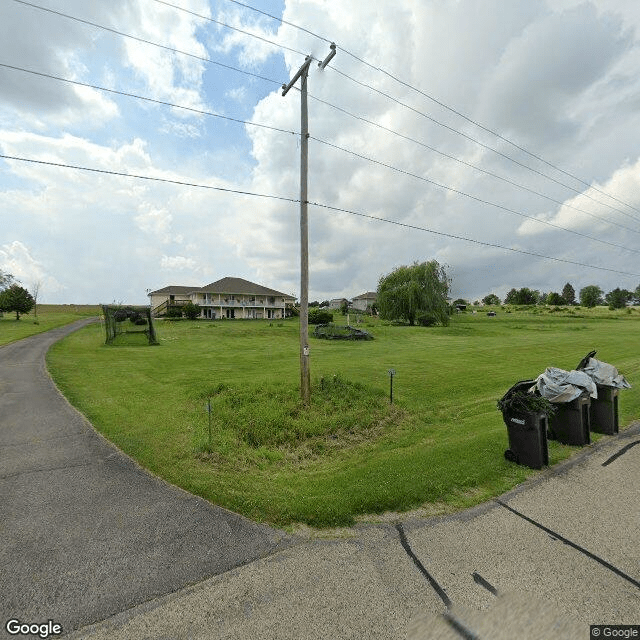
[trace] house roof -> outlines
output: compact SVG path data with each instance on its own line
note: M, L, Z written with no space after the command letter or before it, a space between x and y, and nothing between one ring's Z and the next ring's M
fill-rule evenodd
M258 295L281 296L294 301L295 297L247 280L241 278L229 277L225 277L219 280L202 287L194 286L168 286L150 293L149 295L160 294L186 294L194 292L230 294L247 294Z
M364 299L376 299L377 297L377 292L368 292L361 294L353 298L353 300Z
M188 286L170 285L154 291L152 291L147 295L164 294L187 294L201 289L197 286Z

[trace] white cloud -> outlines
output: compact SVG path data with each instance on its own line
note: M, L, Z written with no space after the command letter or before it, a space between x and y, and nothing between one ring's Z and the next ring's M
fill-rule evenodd
M63 292L64 288L53 276L48 273L44 265L33 257L29 248L18 239L8 244L0 245L0 268L4 273L9 273L29 291L34 291L34 284L39 286L38 297L41 301L43 294L49 295Z
M194 259L182 256L168 256L164 255L161 260L161 268L174 271L177 270L192 270L196 268L196 262Z
M637 286L625 276L521 255L452 238L456 236L637 274L637 256L515 215L509 209L624 246L635 246L635 233L560 205L433 152L425 144L559 201L639 230L640 48L636 40L640 11L631 0L505 2L501 0L461 0L455 3L286 0L283 18L336 41L339 52L324 72L311 64L309 80L309 200L411 225L405 228L310 205L311 296L320 300L374 289L379 277L396 266L434 257L451 267L454 296L477 297L522 286L552 290L574 277L574 288L597 282L605 289ZM144 290L171 284L200 284L227 275L246 277L294 294L299 288L299 208L297 203L11 161L1 161L0 222L6 240L19 239L74 300L52 301L145 300ZM248 126L245 133L222 119L210 119L0 70L0 149L6 154L298 199L299 195L299 136ZM3 3L0 18L10 29L0 48L8 63L111 86L197 109L215 102L216 111L291 131L300 129L300 94L296 89L283 98L279 89L257 79L12 3ZM291 51L279 54L263 42L233 33L172 7L137 0L97 3L69 0L64 11L171 47L271 76L263 68L283 59L292 77L304 59ZM491 128L504 133L542 157L636 207L624 215L598 203L607 199L575 180L466 121L421 94L349 56L347 49ZM329 45L305 32L226 5L223 19L322 59ZM399 168L396 172L320 143L320 139ZM181 1L181 6L206 15L219 9L204 0ZM314 97L401 133L402 138L335 109ZM337 69L394 97L410 109L342 76ZM452 132L451 127L496 149L496 153ZM431 180L473 197L438 187Z

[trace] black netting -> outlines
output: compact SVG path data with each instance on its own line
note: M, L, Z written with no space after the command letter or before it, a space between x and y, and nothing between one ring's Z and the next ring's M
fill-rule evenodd
M105 305L102 307L104 317L106 337L106 344L113 344L139 342L145 335L149 344L158 344L157 338L154 327L150 308L139 306L113 306Z

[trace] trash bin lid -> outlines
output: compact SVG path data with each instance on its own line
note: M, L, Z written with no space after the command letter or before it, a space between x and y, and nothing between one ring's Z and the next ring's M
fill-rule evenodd
M537 383L535 379L531 379L527 380L520 381L514 384L505 394L501 400L505 400L513 394L517 392L525 392Z
M576 370L580 370L584 369L587 365L590 358L595 357L596 353L596 349L587 354L580 362L576 368Z

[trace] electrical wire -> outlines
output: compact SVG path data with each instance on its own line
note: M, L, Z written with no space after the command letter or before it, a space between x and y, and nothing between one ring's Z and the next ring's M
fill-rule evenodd
M170 52L180 54L230 70L274 84L280 87L283 83L267 77L254 73L205 57L181 50L149 40L120 31L110 27L73 16L31 3L24 0L13 0L14 2L56 15L71 20L100 29L139 42L150 45L155 46Z
M170 47L145 39L140 38L102 25L72 16L22 0L14 0L14 2L38 9L85 24L105 30L124 37L129 38L176 53L191 57L241 73L262 79L277 85L282 85L277 81L273 80L260 75L251 73L229 65L207 58L199 56ZM509 179L457 158L423 143L378 124L361 117L353 114L348 111L312 95L309 95L309 97L350 116L372 125L377 126L389 132L414 142L422 146L462 164L464 164L486 174L528 191L562 206L565 206L577 210L597 219L603 219L573 205L566 204L552 198ZM408 108L413 110L438 124L454 131L458 131L420 112L388 95L339 71L337 72L361 85L369 88ZM228 25L172 4L163 0L153 0L157 2L191 14L207 20L221 24L232 29L237 29ZM548 176L512 159L489 146L484 144L465 134L461 133L464 136L486 148L490 149L521 166L531 170L543 176L548 177ZM575 192L593 200L598 203L618 211L624 215L635 220L634 217L616 208L601 202L560 182L553 179L554 178L548 178ZM201 112L197 110L157 100L155 102L193 111L198 113L202 113L208 115L216 115L209 112ZM615 222L607 219L609 223L636 233L640 232ZM114 93L118 92L93 85L85 85L93 88L100 89ZM247 35L260 38L260 36L239 30ZM136 96L142 99L148 100L153 102L153 99ZM276 46L282 46L274 42L267 41ZM303 55L302 52L291 49L290 50ZM7 67L19 69L21 68L3 65ZM58 79L69 82L71 81L55 77ZM122 92L122 95L133 95ZM273 127L274 130L284 131ZM248 5L241 5L250 8Z
M591 240L617 248L640 254L640 250L633 249L601 239L593 237L517 211L496 203L491 202L424 177L412 173L318 138L310 135L310 138L324 145L359 158L431 184L435 186L511 213ZM296 132L230 117L219 114L172 103L135 94L69 79L16 66L0 63L1 67L71 84L90 88L114 94L138 99L173 108L182 109L199 114L223 119L243 124L295 135L301 135ZM593 217L597 217L585 211L584 213ZM636 233L640 232L628 229ZM553 201L562 204L560 201ZM543 194L538 194L545 198Z
M640 219L610 204L601 201L585 192L575 188L555 178L524 163L519 161L491 146L451 126L446 124L394 97L366 83L360 81L341 71L332 64L329 68L340 75L363 87L369 89L441 127L456 134L489 151L509 161L518 166L534 173L566 189L591 200L603 206L610 208L635 221L640 222Z
M347 149L338 146L332 143L310 136L313 140L377 165L390 169L416 179L421 180L437 187L468 198L480 203L494 207L506 212L538 222L557 229L571 233L590 240L635 253L640 253L640 250L627 247L585 234L515 210L497 203L489 201L452 187L437 182L429 178L424 177L396 167Z
M598 188L581 178L563 169L521 146L492 129L473 119L424 91L399 78L383 68L370 63L361 57L342 47L337 47L344 53L360 63L384 75L407 88L408 88L486 132L494 136L542 163L593 190L627 207L640 213L640 209ZM226 0L235 4L266 16L310 35L324 42L332 43L332 41L310 30L237 0ZM355 80L332 65L330 68L346 77L375 91L375 88ZM578 193L584 193L570 187L566 187ZM456 130L452 129L461 135L466 135ZM521 166L533 170L525 164ZM501 153L496 150L491 148L495 153Z
M210 17L187 9L163 0L154 0L155 2L189 14L193 16L216 24L270 44L280 49L295 53L302 56L307 56L305 53L287 46L283 45L259 35L236 27Z
M428 149L440 155L485 174L500 180L559 205L565 207L581 212L597 220L606 222L613 225L634 233L640 233L640 231L630 228L611 219L596 215L586 210L564 202L560 201L512 180L500 175L441 151L423 142L384 126L376 122L353 113L343 108L308 93L309 98L348 116L366 123L379 129Z
M488 247L495 248L559 262L600 270L607 271L633 277L639 277L640 273L631 273L617 270L605 267L601 267L561 258L559 258L493 243L485 242L472 238L446 233L423 227L359 212L314 202L308 202L309 205L376 221L392 224L414 230L422 231L441 236Z
M631 277L639 277L640 273L632 273L546 255L493 243L486 242L472 238L446 233L423 227L325 204L309 201L308 205L339 213L343 213L363 218L395 225L405 228L421 231L448 238L465 241L473 244L495 248L526 255L603 271L611 272ZM4 154L0 154L0 158L45 166L70 169L100 174L144 180L181 186L211 190L221 192L271 199L293 203L300 203L299 199L221 187L171 179L93 168L50 161L40 160Z
M6 64L0 62L0 67L26 73L75 85L89 88L117 95L133 98L173 108L180 109L199 114L226 120L242 124L270 130L299 136L299 132L284 129L260 123L253 122L231 117L216 113L176 104L165 101L101 86L61 77L55 75Z
M192 187L230 193L297 203L299 199L234 189L164 178L134 174L103 169L93 168L50 161L39 160L31 158L0 154L0 158L23 162L69 169L108 175L131 178L161 183L166 183L181 186Z

